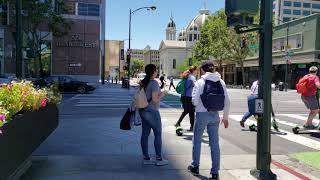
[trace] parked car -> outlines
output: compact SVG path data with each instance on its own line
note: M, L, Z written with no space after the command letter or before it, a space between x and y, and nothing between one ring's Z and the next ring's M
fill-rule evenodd
M0 84L7 84L12 83L10 82L16 80L16 78L15 77L11 77L4 75L0 75Z
M94 85L86 82L83 82L67 76L50 76L45 78L37 80L36 83L40 84L40 86L43 86L43 84L46 84L46 86L49 86L55 82L58 82L60 92L69 92L84 93L95 90L95 89Z

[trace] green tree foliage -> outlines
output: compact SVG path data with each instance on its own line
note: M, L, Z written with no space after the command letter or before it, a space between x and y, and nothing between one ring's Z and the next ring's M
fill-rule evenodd
M199 61L195 58L186 58L183 62L182 64L178 65L177 69L178 67L178 69L181 73L187 70L189 70L187 69L191 66L195 66L199 67L201 62L202 61Z
M238 65L241 67L243 83L245 83L244 68L243 64L245 59L252 53L248 46L241 47L241 39L244 35L247 39L247 45L252 44L258 43L258 34L255 32L242 35L237 34L234 29L227 27L227 18L225 14L223 8L212 15L208 17L205 23L201 29L201 35L199 40L196 44L194 50L195 57L198 61L210 59L212 57L214 58L220 72L222 71L222 65L225 63L230 63ZM255 17L255 22L259 22L259 16ZM234 79L236 80L236 76Z
M42 53L47 50L46 46L42 46L45 40L51 34L49 33L44 34L40 32L43 31L51 32L53 36L59 37L63 36L67 34L71 28L72 22L64 18L63 15L67 13L68 11L67 7L63 0L22 0L23 20L23 26L24 38L26 41L26 48L30 48L35 54L34 67L35 75L38 77L43 75L43 64L41 60ZM15 0L9 0L13 8L14 6ZM48 28L42 28L46 26Z
M135 77L138 73L143 72L144 68L144 60L142 59L133 59L131 60L133 64L132 65L131 69L133 77L134 75Z

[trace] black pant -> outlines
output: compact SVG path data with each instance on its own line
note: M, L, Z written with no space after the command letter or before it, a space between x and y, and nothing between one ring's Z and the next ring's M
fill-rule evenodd
M170 91L171 87L172 85L174 89L176 89L173 83L170 83L169 89Z
M192 103L192 97L190 97L182 96L181 99L182 105L184 110L181 115L177 123L176 124L176 125L180 125L180 124L186 115L189 114L190 122L190 127L193 128L195 116L195 108L193 104Z

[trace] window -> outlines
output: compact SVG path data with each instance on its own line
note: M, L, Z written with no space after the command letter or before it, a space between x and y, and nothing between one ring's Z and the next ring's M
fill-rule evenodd
M197 34L194 34L194 41L198 40L197 39Z
M296 15L301 15L301 10L293 10L293 14Z
M303 7L306 8L311 8L311 4L309 3L303 3Z
M296 7L301 7L301 2L293 2L293 6Z
M287 22L291 20L289 17L283 17L283 22Z
M312 4L312 8L316 9L320 9L320 4Z
M89 16L99 16L100 14L100 6L97 4L80 3L78 3L78 15Z
M320 13L320 12L318 12L312 11L312 14L315 14Z
M192 41L192 34L189 34L189 41Z
M303 15L306 16L310 15L311 14L310 11L303 11Z
M289 9L284 9L283 12L285 14L291 14L291 10Z
M284 1L284 6L292 6L292 2L290 1Z
M173 59L173 69L176 69L176 59Z

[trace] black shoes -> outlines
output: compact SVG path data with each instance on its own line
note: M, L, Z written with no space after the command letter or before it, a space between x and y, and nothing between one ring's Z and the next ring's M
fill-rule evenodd
M194 167L193 165L189 165L188 168L188 169L192 174L197 176L198 174L199 176L199 167Z
M240 126L244 128L245 128L245 123L242 119L240 122Z
M212 176L211 180L219 180L219 174L212 174Z

